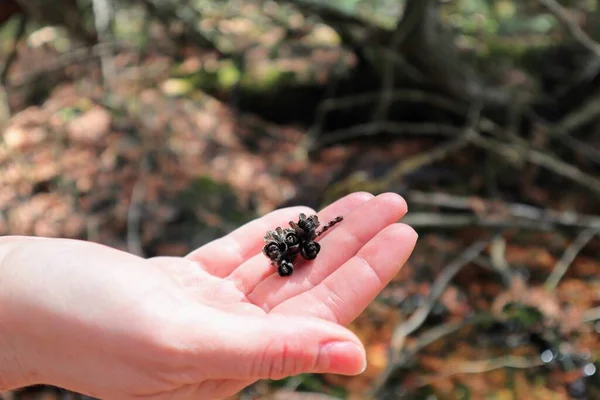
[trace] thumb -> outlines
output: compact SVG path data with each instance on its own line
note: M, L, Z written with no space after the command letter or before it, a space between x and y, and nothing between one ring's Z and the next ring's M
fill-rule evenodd
M365 349L359 339L349 330L336 324L315 318L301 317L290 317L272 314L263 316L235 316L221 317L216 325L221 327L217 329L218 334L210 340L213 351L211 355L210 375L215 378L260 379L279 379L304 373L330 373L346 375L356 375L362 373L366 367Z

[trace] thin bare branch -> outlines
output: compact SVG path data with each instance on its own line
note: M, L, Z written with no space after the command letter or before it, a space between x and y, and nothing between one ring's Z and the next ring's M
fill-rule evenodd
M546 231L553 230L554 226L544 221L539 222L526 220L496 219L488 217L482 217L475 215L469 215L454 213L424 212L412 212L403 217L403 222L417 228L454 229L477 226L491 229L514 228Z
M597 56L600 57L600 45L588 36L575 21L573 21L566 10L555 0L539 0L540 3L566 28L570 35L582 45Z
M598 321L600 320L600 307L595 307L585 311L583 314L582 321L586 323Z
M452 363L451 370L447 370L434 376L430 376L419 380L416 384L408 385L407 390L414 390L431 384L438 380L450 377L459 374L478 374L488 372L499 369L507 368L518 369L528 369L542 366L546 364L540 357L532 357L528 358L520 356L508 355L479 361L466 361L459 364Z
M14 37L9 50L2 67L0 70L0 81L2 100L2 105L3 110L0 110L0 120L7 120L12 113L10 107L7 88L8 76L10 69L17 57L17 49L18 43L25 34L28 19L25 15L21 15L15 33Z
M548 290L554 290L558 285L561 280L574 260L580 252L600 231L599 229L587 229L580 233L579 235L564 252L562 257L556 264L552 272L547 279L545 283L545 288Z
M92 4L94 12L94 21L98 39L102 42L112 41L112 37L111 26L114 20L115 14L113 6L108 0L93 0ZM103 83L105 87L105 90L108 94L115 74L115 70L114 59L107 53L100 56L100 62L101 66Z
M422 90L414 89L396 89L390 92L391 99L394 101L402 101L418 103L423 103L449 111L459 116L463 116L467 110L467 107L459 103L444 96L434 93L430 93ZM380 92L372 92L368 93L363 93L334 99L332 98L324 100L319 107L326 111L332 111L366 105L375 101L380 97Z
M600 197L600 180L555 157L532 148L526 148L517 143L508 144L495 139L485 138L478 134L470 137L472 143L480 147L497 154L504 160L520 168L524 162L530 162L546 168L556 174L569 179L587 189L596 195Z
M555 227L583 228L600 230L600 216L587 214L581 214L570 211L561 211L549 209L543 209L520 203L506 203L475 197L465 197L436 192L411 191L406 194L407 202L474 212L476 215L437 213L412 213L412 215L421 214L420 218L415 218L414 222L424 225L430 224L444 226L461 226L472 225L506 227L523 227L535 229L550 229ZM408 214L405 218L411 218Z
M405 337L417 330L425 321L437 301L455 275L466 265L476 258L485 248L489 244L489 240L480 240L470 246L459 256L444 268L431 287L430 293L424 304L404 323L396 327L393 334L392 341L392 348L396 350L400 349Z
M585 102L583 106L569 113L555 126L551 129L551 133L556 135L561 134L567 134L572 132L597 119L600 112L600 95Z
M406 175L425 166L442 160L455 152L459 151L468 145L467 139L464 136L457 139L443 143L431 150L426 151L404 160L400 161L383 179L376 181L372 181L367 178L357 174L335 185L326 192L326 203L332 202L334 198L338 198L357 186L357 179L360 183L361 189L375 193L380 192L392 185Z
M382 54L384 63L381 73L381 83L380 94L377 106L373 111L372 120L377 124L371 126L376 130L379 123L384 122L388 119L389 111L393 101L393 93L396 83L396 79L397 69L395 68L396 64L392 55L397 53L400 45L406 38L410 31L412 31L415 25L422 21L420 18L403 18L394 32L389 46L386 52Z
M141 220L143 212L144 202L146 190L145 180L148 174L149 164L148 155L146 155L142 161L137 182L133 186L130 202L127 215L127 243L128 251L143 258L144 255L142 243L140 236L141 226Z
M420 351L427 346L468 326L474 325L493 320L493 317L487 314L477 314L459 321L452 321L441 324L422 332L416 339L413 345L408 348L403 349L401 356L396 358L393 362L389 362L387 367L378 377L373 386L372 393L380 393L385 387L387 383L401 368L407 364L408 360L416 355Z
M416 135L455 136L461 134L462 128L449 125L432 123L401 123L390 121L381 121L379 122L373 122L352 126L352 127L323 133L322 138L317 141L315 145L316 149L348 140L360 138L373 137L378 134L388 134L402 136Z

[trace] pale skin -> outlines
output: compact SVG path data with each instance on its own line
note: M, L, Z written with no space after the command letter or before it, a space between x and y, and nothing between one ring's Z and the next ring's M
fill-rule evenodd
M366 366L364 345L346 326L359 315L396 274L411 254L417 239L415 230L398 222L407 211L405 202L399 195L387 193L375 197L367 193L352 193L317 213L323 223L343 214L344 220L319 239L323 249L315 261L299 261L292 277L280 278L261 251L264 233L297 218L299 213L314 214L313 210L302 206L281 209L255 220L183 257L162 257L145 259L98 244L74 240L9 236L0 238L0 391L36 384L50 384L103 399L223 399L260 379L278 379L303 373L360 374Z

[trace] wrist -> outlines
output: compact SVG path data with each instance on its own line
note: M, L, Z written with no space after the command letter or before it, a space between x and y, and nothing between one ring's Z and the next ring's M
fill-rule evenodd
M34 384L33 379L35 375L29 366L31 363L26 362L23 352L21 350L20 340L22 336L15 325L12 316L19 313L11 295L17 288L12 287L11 277L13 269L25 266L21 266L9 265L12 252L17 250L19 242L26 239L22 237L10 236L6 237L0 237L0 392L18 388Z

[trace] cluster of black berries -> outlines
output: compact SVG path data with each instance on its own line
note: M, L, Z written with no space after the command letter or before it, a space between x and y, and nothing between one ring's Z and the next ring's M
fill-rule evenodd
M332 220L319 231L316 230L320 225L317 215L307 216L301 212L297 223L292 221L288 222L291 228L282 229L280 226L274 231L268 231L263 239L268 243L263 248L263 253L270 259L272 264L277 266L278 274L283 277L292 275L294 268L293 263L299 253L305 260L314 260L320 251L321 245L314 240L336 224L342 221L343 217L339 216Z

